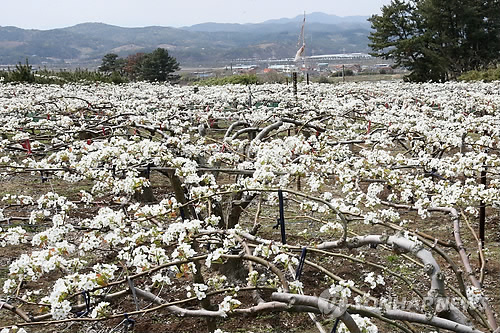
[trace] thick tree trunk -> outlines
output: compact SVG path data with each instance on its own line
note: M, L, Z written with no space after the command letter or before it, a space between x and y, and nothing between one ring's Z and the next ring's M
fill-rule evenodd
M151 183L150 186L144 187L142 189L142 193L137 191L134 195L134 197L137 201L142 202L154 202L156 201L152 190ZM141 171L138 176L141 177L149 179L150 177L149 172L145 171Z

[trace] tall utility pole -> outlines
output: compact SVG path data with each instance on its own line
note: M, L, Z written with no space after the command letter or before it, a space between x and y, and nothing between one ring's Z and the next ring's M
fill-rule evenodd
M482 202L481 200L479 207L479 236L481 244L481 248L484 249L485 239L485 232L486 210L486 205L483 200ZM483 165L483 169L481 170L480 177L480 182L486 189L487 181L487 167Z

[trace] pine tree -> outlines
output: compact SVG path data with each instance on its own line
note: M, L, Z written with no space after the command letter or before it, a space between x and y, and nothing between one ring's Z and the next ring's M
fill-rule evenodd
M121 67L123 67L123 61L119 61L122 59L119 59L117 54L111 53L107 53L102 59L102 63L100 67L99 66L99 71L109 73L117 72L121 71Z
M415 1L393 0L390 5L383 6L381 15L374 15L369 19L374 30L369 37L371 41L370 45L374 51L373 55L395 60L395 65L408 68L412 72L407 78L413 81L443 81L456 78L461 74L469 70L484 69L500 60L500 0L425 0Z
M28 64L28 60L27 57L24 65L20 62L16 65L16 69L10 74L9 80L15 82L26 82L31 83L35 82L35 76L32 70L32 66Z
M159 48L151 53L145 55L141 62L140 69L140 77L145 80L150 81L157 81L161 82L169 80L173 78L171 74L179 69L179 64L174 57L171 57L166 49Z

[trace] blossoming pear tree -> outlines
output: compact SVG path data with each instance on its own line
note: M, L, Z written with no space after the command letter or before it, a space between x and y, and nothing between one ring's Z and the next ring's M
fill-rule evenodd
M204 318L208 332L222 332L233 317L256 320L264 313L308 314L302 323L321 331L353 332L406 331L498 332L499 291L491 272L498 271L499 247L496 239L500 201L500 83L477 83L415 84L390 82L334 85L299 85L297 97L288 85L230 86L198 88L142 83L119 85L0 85L0 177L4 187L0 192L0 246L13 256L0 260L0 332L36 332L39 327L64 327L76 323L86 326L104 322L129 328L152 313L167 316Z

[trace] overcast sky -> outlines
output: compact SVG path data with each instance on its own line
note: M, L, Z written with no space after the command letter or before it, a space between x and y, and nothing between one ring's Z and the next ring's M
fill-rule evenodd
M0 18L0 26L15 26L23 28L46 29L65 27L85 22L99 22L128 27L138 27L154 25L178 27L185 26L206 22L231 23L257 23L270 19L275 19L285 17L294 17L304 12L321 12L341 16L378 14L382 5L389 4L390 0L254 0L239 1L234 0L64 0L0 0L1 13Z

